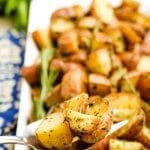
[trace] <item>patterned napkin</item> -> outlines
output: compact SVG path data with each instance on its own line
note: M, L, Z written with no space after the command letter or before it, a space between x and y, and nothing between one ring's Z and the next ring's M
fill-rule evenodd
M23 64L24 52L25 35L24 33L20 33L17 31L13 29L8 29L6 30L0 30L0 135L4 135L15 134L15 130L17 119L19 107L19 102L20 84L21 78L20 69ZM10 149L5 145L0 145L0 150L5 150Z

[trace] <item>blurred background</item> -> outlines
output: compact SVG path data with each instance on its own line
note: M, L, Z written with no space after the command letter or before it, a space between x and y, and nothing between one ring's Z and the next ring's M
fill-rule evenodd
M0 16L3 17L9 17L13 22L14 27L20 30L26 30L28 21L28 16L30 1L32 0L0 0Z
M26 36L27 27L28 21L29 9L31 0L0 0L0 135L15 135L16 131L16 126L18 114L19 106L20 87L21 77L20 68L22 67L24 59L24 55ZM10 150L12 149L12 145L0 145L0 150L5 150L9 149Z

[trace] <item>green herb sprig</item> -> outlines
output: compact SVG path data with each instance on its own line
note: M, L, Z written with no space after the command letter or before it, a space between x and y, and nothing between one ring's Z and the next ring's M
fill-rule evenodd
M39 109L35 112L37 112L36 117L36 119L40 119L44 117L45 115L44 102L47 94L52 88L53 84L55 81L57 77L58 73L56 70L52 69L49 67L49 63L52 59L54 55L54 50L51 46L51 48L47 48L42 50L41 55L42 64L41 65L41 92L40 99L38 104L36 104L36 109Z

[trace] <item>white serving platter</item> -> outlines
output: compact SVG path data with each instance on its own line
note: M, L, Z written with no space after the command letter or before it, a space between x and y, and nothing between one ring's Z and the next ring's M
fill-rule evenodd
M28 66L32 64L33 64L34 60L37 56L38 55L38 51L36 46L32 39L31 34L34 31L40 28L45 28L49 26L50 24L50 19L52 12L53 12L57 9L63 7L67 7L77 4L81 5L85 11L89 9L92 0L45 0L32 0L30 8L29 24L28 29L27 37L26 48L25 57L24 66ZM17 131L17 135L19 136L23 136L24 134L24 130L27 124L27 121L29 117L32 105L31 100L31 93L30 88L28 84L25 80L22 80L21 92L20 101L20 108L18 118ZM139 0L141 3L140 11L141 11L150 16L150 1L146 0ZM121 0L107 0L115 7L121 4ZM17 145L15 146L15 150L27 150L27 148L23 146Z

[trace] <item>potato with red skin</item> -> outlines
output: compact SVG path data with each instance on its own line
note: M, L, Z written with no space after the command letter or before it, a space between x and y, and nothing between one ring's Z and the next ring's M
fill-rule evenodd
M122 6L124 7L121 7L115 10L115 14L119 20L130 20L128 19L132 18L133 10L131 7L127 6Z
M60 18L56 18L52 20L50 28L50 34L52 39L54 40L58 40L58 37L63 33L73 29L75 25L74 24L71 20Z
M145 100L150 102L150 72L145 72L147 73L142 73L138 82L137 89L139 90L141 97Z
M142 43L140 46L140 53L146 55L150 55L150 44L146 43Z
M110 93L111 84L109 80L109 79L104 76L97 74L91 73L93 74L89 74L89 93L93 95L98 95L105 96Z
M150 21L149 16L142 14L144 13L137 12L133 14L131 19L132 21L137 23L138 24L139 24L145 28L145 29L149 29L150 27Z
M118 55L110 53L112 54L109 56L111 56L112 64L112 68L111 73L115 72L117 69L122 67L122 63Z
M113 109L113 120L114 122L118 122L129 118L134 116L140 112L141 110L141 99L137 96L132 93L123 92L120 92L116 93L112 93L106 96L105 99L107 99L112 107Z
M130 23L131 26L133 30L137 32L141 37L144 37L146 32L144 28L144 27L139 24L135 23Z
M136 70L136 68L140 59L140 54L136 52L124 52L118 55L120 59L125 66L129 71L132 70Z
M22 76L26 79L31 86L34 86L39 84L40 80L40 65L33 65L31 66L26 66L22 67L21 72Z
M98 50L98 49L107 47L109 45L113 43L111 42L113 42L111 37L105 33L103 32L94 32L93 34L92 43L91 48L92 46L92 51Z
M104 48L102 49L100 49L89 54L89 55L86 62L87 66L87 67L90 71L94 73L98 73L103 75L108 76L112 68L111 60L110 55L110 51L109 53L108 49Z
M58 58L54 58L51 62L50 64L50 68L60 71L64 70L61 68L63 68L65 64L63 63L65 63L62 59Z
M110 27L106 28L106 32L110 37L112 40L112 45L113 45L115 49L114 49L116 53L120 53L124 51L125 49L125 43L124 38L122 33L118 28L109 26Z
M149 102L142 100L142 109L144 110L146 117L146 123L145 121L146 126L150 127L150 102Z
M109 131L111 127L112 123L112 110L111 106L110 106L108 101L97 96L93 97L92 96L89 100L89 108L87 110L86 114L91 115L92 115L96 116L100 118L100 120L99 124L96 128L92 133L85 133L81 134L81 140L87 143L94 143L98 142L98 141L103 139Z
M148 149L144 147L140 142L134 141L130 141L118 139L111 139L109 142L109 148L107 149L112 150L146 150Z
M77 69L71 70L64 75L61 83L61 94L63 98L63 99L67 100L66 99L72 98L72 97L82 93L85 93L87 90L87 75L84 69L78 68Z
M105 138L101 140L94 144L88 148L86 149L89 150L108 150L109 140L111 139L107 138Z
M51 63L50 68L53 68L59 71L62 71L64 73L68 72L68 71L80 68L83 68L81 64L79 63L66 61L66 62L58 58L54 58L56 59L53 59Z
M87 29L78 29L78 36L79 48L88 50L89 51L91 47L91 42L93 37L92 32L91 32Z
M118 88L119 86L120 91L129 92L133 92L134 89L136 89L139 78L140 78L141 72L137 71L131 71L129 72L125 75L124 76L119 82Z
M89 107L87 109L86 114L94 115L95 116L102 117L104 115L110 115L111 117L112 113L112 108L108 100L105 99L100 97L101 96L90 96L89 99Z
M150 44L146 42L144 42L140 44L138 43L132 46L134 47L131 49L134 49L134 51L140 53L142 55L150 55Z
M150 148L150 128L149 128L145 126L143 126L142 130L140 132L135 138L135 140L136 140L142 143L145 147Z
M87 58L87 54L86 50L80 49L80 50L73 54L67 57L66 58L67 62L68 61L79 63L85 64Z
M141 111L134 116L131 116L133 117L127 119L128 121L128 123L124 126L121 128L117 130L118 131L112 134L117 138L121 138L129 140L134 140L135 137L139 134L143 127L145 120L145 114L143 110L141 108Z
M137 70L143 72L150 72L150 56L148 55L142 55L140 58L140 59L136 67Z
M111 7L107 1L99 0L94 0L92 1L91 12L93 16L95 16L101 21L106 24L116 24L116 16L115 16L113 8Z
M90 133L91 134L96 129L100 122L100 118L96 116L92 115L89 115L78 112L67 108L65 108L64 111L64 115L66 119L69 123L70 126L72 130L76 132L77 136L78 135L86 133Z
M135 94L131 93L119 92L121 93L112 93L105 97L109 102L112 107L113 111L113 115L112 117L114 122L117 122L128 119L128 123L123 127L117 131L116 136L119 137L123 138L132 139L140 132L143 126L143 124L145 120L145 114L143 110L140 108L142 108L141 103L141 99L137 96Z
M102 29L103 27L101 22L97 20L97 18L93 16L86 16L82 18L79 20L77 27L78 26L80 28L91 29L95 29L93 28L98 27Z
M79 18L83 16L84 14L84 12L81 6L79 5L75 5L71 7L57 9L55 12L53 12L51 19L52 20L59 18L69 19L74 18L78 19Z
M136 31L135 33L135 30L133 30L129 23L121 21L119 23L119 27L121 31L128 41L128 42L133 43L137 43L141 42L142 39L141 36L138 35Z
M82 94L80 94L70 99L63 102L62 107L63 108L65 109L66 108L79 112L84 113L87 111L87 108L89 104L89 99L88 94L84 93Z
M62 98L60 93L61 89L61 85L59 84L54 87L53 88L50 92L49 91L46 97L45 103L47 107L50 107L54 105L59 102L59 103L62 102Z
M74 53L78 51L78 35L76 30L72 30L65 32L62 34L61 35L58 39L58 45L60 49L60 52L66 54L70 54Z
M83 67L80 63L70 62L65 62L65 63L62 69L63 69L63 72L66 73L72 70L79 69L83 69Z

